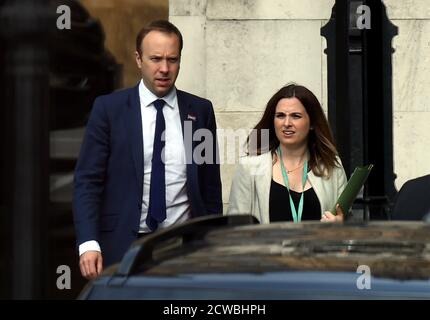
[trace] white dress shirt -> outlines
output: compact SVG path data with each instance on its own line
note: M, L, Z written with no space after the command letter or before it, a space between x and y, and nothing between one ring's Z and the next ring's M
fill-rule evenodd
M183 140L182 127L176 93L176 89L174 87L167 95L162 98L166 103L163 109L163 113L166 125L165 138L165 172L166 194L166 217L165 221L159 224L159 228L167 227L176 223L185 222L190 216L190 205L188 200L186 184L186 166L185 149ZM141 106L143 141L144 167L142 208L140 227L139 232L151 232L145 222L148 211L152 162L152 155L155 130L156 116L157 111L152 103L159 98L146 88L142 80L139 87L139 93Z
M165 173L166 195L166 219L157 227L164 228L174 224L183 222L190 218L190 205L188 199L186 183L186 161L181 122L176 91L174 87L167 95L162 98L166 103L163 109L163 113L166 125L165 138ZM146 218L148 211L150 188L152 161L152 154L155 130L156 114L157 112L153 104L154 100L161 99L147 89L142 80L139 85L139 92L142 124L144 169L142 207L139 232L144 233L151 232L146 223ZM94 240L83 242L79 247L79 254L89 251L101 251L99 244Z

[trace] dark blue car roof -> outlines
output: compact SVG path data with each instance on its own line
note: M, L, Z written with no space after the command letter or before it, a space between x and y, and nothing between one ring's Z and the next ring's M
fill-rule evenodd
M375 222L355 224L322 224L318 222L292 223L276 223L260 226L251 216L203 217L183 225L158 232L135 243L120 263L107 269L102 276L88 285L79 298L87 299L271 299L430 299L430 225L422 222ZM370 288L362 288L357 284L362 273L360 265L369 269Z

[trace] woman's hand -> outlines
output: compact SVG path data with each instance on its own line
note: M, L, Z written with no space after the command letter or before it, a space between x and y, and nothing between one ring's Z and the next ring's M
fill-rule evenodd
M344 220L344 215L342 210L338 203L336 206L336 215L334 215L330 212L329 211L325 211L320 221L323 222L343 222Z

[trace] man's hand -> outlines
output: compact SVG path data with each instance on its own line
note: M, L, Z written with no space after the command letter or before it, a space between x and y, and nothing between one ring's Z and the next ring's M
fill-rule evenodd
M103 269L103 261L101 253L97 251L88 251L84 253L80 256L80 260L79 265L82 276L89 280L95 279L98 276L102 273Z
M320 221L323 222L343 222L344 218L344 215L342 210L338 203L336 206L336 215L333 215L332 213L328 211L324 212L324 213Z

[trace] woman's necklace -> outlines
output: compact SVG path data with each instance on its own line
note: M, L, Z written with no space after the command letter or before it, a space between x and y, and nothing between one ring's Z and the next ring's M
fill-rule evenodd
M289 169L285 168L287 174L291 174L290 173L295 171L296 170L300 168L304 165L304 162L302 163L297 167L291 170L287 170Z
M301 164L301 165L291 170L286 169L287 174L289 174L294 171L302 167L304 163Z

